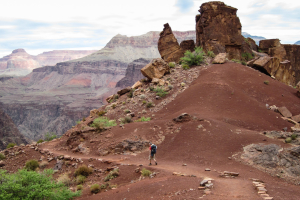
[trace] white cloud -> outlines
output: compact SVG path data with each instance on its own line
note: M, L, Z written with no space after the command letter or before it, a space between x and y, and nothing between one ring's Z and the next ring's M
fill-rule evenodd
M201 4L208 1L200 0L190 0L186 2L181 0L156 0L148 1L126 0L128 1L118 0L105 1L99 0L87 0L83 1L65 0L39 1L33 0L12 0L1 2L0 23L0 45L3 50L2 52L0 48L0 57L6 55L5 53L17 48L31 49L32 53L35 49L54 50L51 48L66 49L80 49L84 48L99 49L107 43L114 35L119 34L130 36L143 34L150 31L162 31L164 23L169 23L173 30L185 31L186 30L195 30L195 16L199 13L198 11ZM300 21L300 17L298 13L300 6L300 1L288 0L257 0L251 1L229 0L223 1L228 5L238 8L237 14L240 18L243 27L243 31L253 35L263 36L267 38L280 38L283 43L293 43L300 39L299 33Z

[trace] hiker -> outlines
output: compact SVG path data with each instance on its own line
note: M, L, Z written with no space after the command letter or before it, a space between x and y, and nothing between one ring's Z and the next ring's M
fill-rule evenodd
M148 165L152 165L151 162L152 158L154 160L156 165L157 165L157 163L155 157L156 152L157 148L157 146L155 144L149 143L149 147L150 153L149 158L150 164Z

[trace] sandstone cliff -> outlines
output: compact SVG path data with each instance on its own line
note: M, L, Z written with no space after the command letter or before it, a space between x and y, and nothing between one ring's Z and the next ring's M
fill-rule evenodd
M10 117L0 109L0 150L2 150L6 148L9 143L15 143L19 145L23 143L24 144L26 145L28 143L24 136L20 134L19 130L17 128Z
M45 52L36 56L29 55L24 49L15 49L11 54L0 59L0 75L20 76L24 76L30 73L34 69L42 66L49 65L55 65L56 63L70 60L80 58L95 52L95 50L56 50L48 52Z
M295 78L295 84L292 86L295 86L300 80L300 45L294 45L284 44L283 46L286 52L286 59L290 61L291 69L294 73L293 75Z

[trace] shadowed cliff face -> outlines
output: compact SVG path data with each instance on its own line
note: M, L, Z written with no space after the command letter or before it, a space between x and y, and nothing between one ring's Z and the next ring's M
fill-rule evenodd
M28 143L24 136L20 134L19 130L17 128L10 117L0 109L0 149L2 150L6 148L9 143L15 143L19 145L22 144L22 143L26 145Z

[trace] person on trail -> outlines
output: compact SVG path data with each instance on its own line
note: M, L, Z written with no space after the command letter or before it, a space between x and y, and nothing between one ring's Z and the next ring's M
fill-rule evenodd
M153 165L151 163L152 158L154 160L156 165L157 165L157 162L155 158L156 150L157 150L157 146L155 144L149 143L149 148L150 152L149 159L150 162L149 165Z

